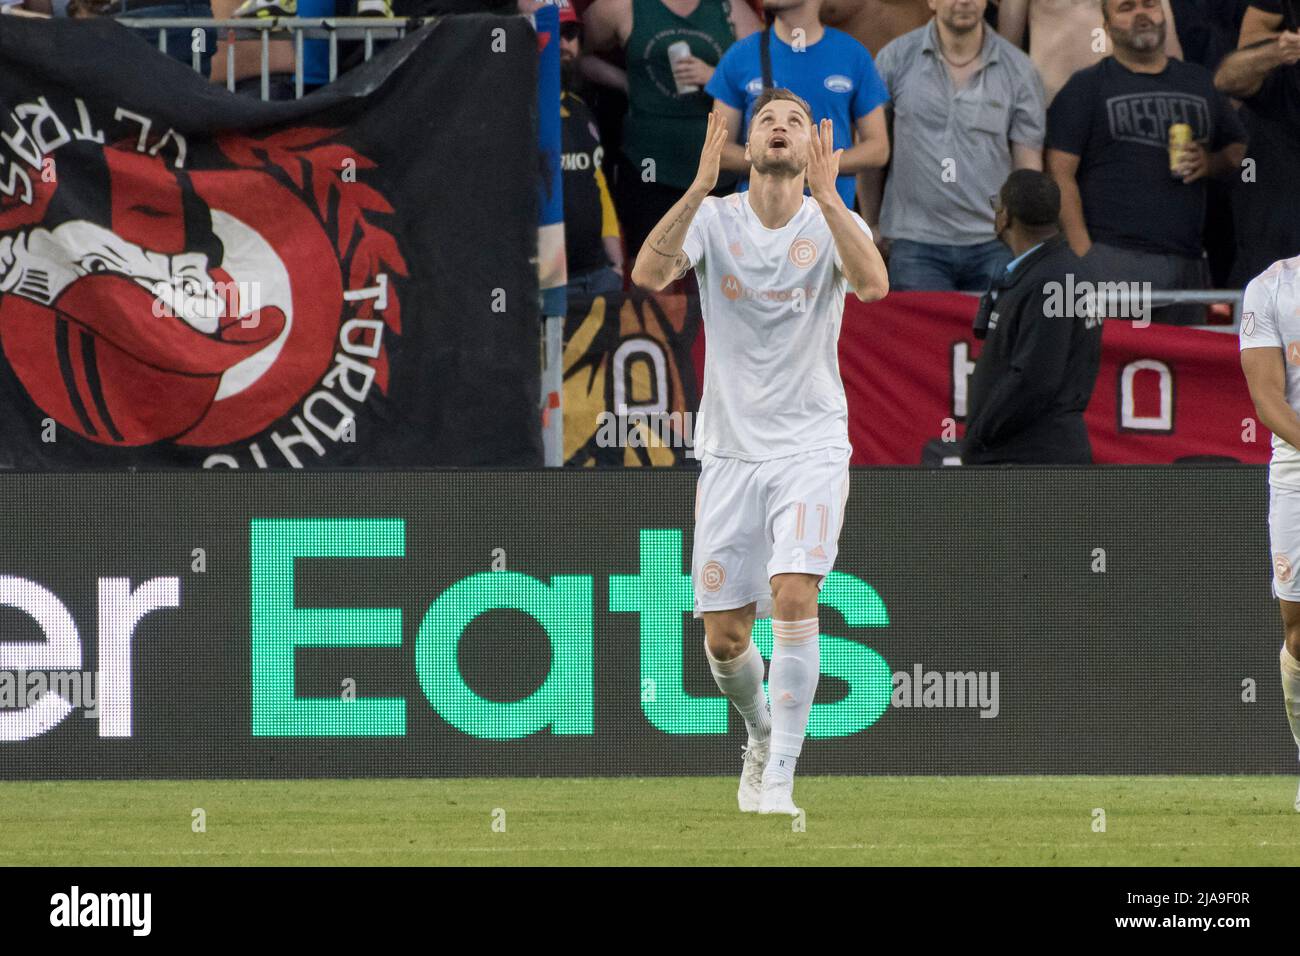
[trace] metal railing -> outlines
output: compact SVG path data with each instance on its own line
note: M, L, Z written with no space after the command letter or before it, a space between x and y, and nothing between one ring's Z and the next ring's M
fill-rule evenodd
M364 60L369 61L373 57L376 41L400 40L409 32L441 18L432 16L398 20L370 17L324 18L215 19L195 18L119 18L117 22L126 27L144 32L156 31L157 46L162 53L168 53L167 30L188 30L191 36L191 66L200 73L209 31L226 40L226 88L235 91L235 43L229 41L258 40L261 46L261 99L270 99L270 58L272 35L281 33L293 41L295 57L295 96L300 99L304 94L304 40L327 40L329 44L328 63L328 82L338 78L340 41L362 41Z
M1239 329L1240 325L1244 292L1237 290L1156 290L1145 294L1150 297L1144 303L1152 309L1170 305L1230 305L1232 309L1232 324L1208 324L1189 326L1205 330L1235 334ZM1127 313L1131 315L1141 314L1137 309L1144 305L1141 301Z

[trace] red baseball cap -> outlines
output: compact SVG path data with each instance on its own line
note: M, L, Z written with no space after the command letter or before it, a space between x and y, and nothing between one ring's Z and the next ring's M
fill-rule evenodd
M559 22L562 24L570 22L575 23L581 23L581 19L569 0L556 0L556 4L559 10Z

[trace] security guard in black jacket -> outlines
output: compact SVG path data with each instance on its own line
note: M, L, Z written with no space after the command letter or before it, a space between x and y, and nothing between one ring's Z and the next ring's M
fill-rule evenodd
M1001 188L995 222L997 234L1017 256L981 301L974 334L985 341L970 382L967 424L961 455L963 464L1087 464L1092 462L1091 448L1083 417L1099 371L1102 327L1095 293L1098 285L1089 265L1074 253L1059 230L1060 192L1051 178L1039 171L1016 170Z

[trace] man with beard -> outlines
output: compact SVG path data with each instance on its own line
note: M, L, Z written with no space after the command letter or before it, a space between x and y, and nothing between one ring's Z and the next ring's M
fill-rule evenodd
M1167 27L1160 0L1104 0L1102 13L1114 53L1095 66L1075 73L1053 102L1048 113L1047 166L1062 192L1062 226L1076 255L1088 255L1103 280L1129 283L1146 291L1206 288L1208 276L1202 245L1208 177L1232 175L1245 155L1246 132L1227 99L1215 90L1211 73L1198 65L1168 58L1164 48ZM1204 311L1197 307L1175 306L1152 314L1152 319L1187 324L1200 322ZM1191 127L1191 140L1170 163L1170 128L1178 123Z
M581 50L582 26L580 18L568 0L561 0L559 11L562 90L561 105L564 215L569 295L585 298L622 290L623 253L618 220L601 164L604 151L593 115L575 88L578 81L577 65Z
M658 290L694 267L709 348L694 444L702 466L697 488L692 569L696 617L704 620L708 662L718 687L743 716L749 736L738 794L740 810L798 815L792 796L795 764L800 754L820 671L818 593L833 566L849 488L847 404L838 364L837 343L847 290L863 301L876 301L888 292L887 273L864 220L848 209L837 187L838 159L831 119L823 118L817 129L807 102L787 89L773 88L756 102L744 155L751 165L749 191L711 198L729 132L725 116L711 113L695 183L652 231L638 253L632 277L638 285ZM772 617L771 712L763 688L763 659L750 637L755 617Z

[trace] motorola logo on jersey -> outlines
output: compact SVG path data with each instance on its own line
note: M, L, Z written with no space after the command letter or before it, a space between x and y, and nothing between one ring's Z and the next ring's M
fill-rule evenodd
M723 296L730 301L742 299L761 302L791 302L797 311L803 311L816 296L818 291L812 284L786 289L755 289L744 285L734 274L729 273L722 276L720 285Z

